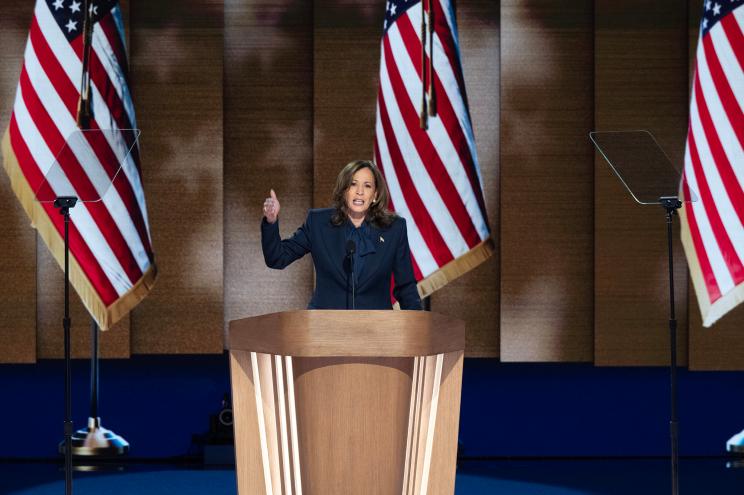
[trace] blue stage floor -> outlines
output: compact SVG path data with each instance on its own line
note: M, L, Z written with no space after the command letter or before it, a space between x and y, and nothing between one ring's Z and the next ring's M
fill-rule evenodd
M510 460L468 461L462 462L457 472L456 495L495 494L522 495L638 495L671 493L669 463L665 460ZM234 470L230 468L212 468L159 464L128 464L123 467L96 472L75 472L73 493L77 495L131 495L194 495L198 494L221 495L234 495L236 491ZM727 468L727 461L723 459L684 459L680 466L680 494L685 495L710 495L744 493L744 468ZM63 471L53 463L0 463L0 493L4 495L60 495L64 493Z

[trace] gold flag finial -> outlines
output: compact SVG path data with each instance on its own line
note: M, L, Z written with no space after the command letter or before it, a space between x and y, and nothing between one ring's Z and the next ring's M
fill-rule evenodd
M426 43L427 37L426 22L426 18L424 10L424 0L421 0L421 70L422 94L420 120L420 128L424 130L428 128L427 96L427 81L426 58Z
M437 112L436 103L435 81L434 56L434 33L435 29L434 8L435 1L429 0L428 18L429 28L429 116L436 116Z
M93 117L91 101L91 91L89 65L90 67L90 56L92 41L93 22L92 15L92 8L90 4L90 0L84 0L83 45L83 53L80 95L77 112L77 124L80 129L89 129L90 122Z

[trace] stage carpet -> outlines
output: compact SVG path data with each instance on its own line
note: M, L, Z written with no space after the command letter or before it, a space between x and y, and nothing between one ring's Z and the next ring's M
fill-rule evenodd
M575 459L571 460L464 460L458 467L455 494L460 495L491 494L526 495L638 495L671 493L669 461L665 459ZM76 471L74 477L73 494L139 495L232 495L236 494L235 472L231 466L205 467L201 465L180 463L172 464L126 462L121 465L103 465L99 471L87 472ZM744 468L738 468L730 459L682 459L680 466L680 492L686 494L702 494L711 495L741 493L744 488ZM60 465L53 462L0 462L0 493L11 495L58 495L64 493L64 476Z

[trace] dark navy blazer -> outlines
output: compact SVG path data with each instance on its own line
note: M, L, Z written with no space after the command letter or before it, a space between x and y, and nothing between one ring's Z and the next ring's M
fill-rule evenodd
M282 240L279 233L278 221L271 225L263 218L261 226L263 255L267 266L281 270L310 251L312 255L316 273L316 286L308 309L347 309L351 307L348 301L350 279L346 251L346 226L334 226L331 222L333 208L310 210L305 222L290 238ZM356 277L355 292L355 309L391 309L390 286L392 274L395 281L394 296L400 303L401 309L422 309L411 262L410 249L408 244L405 220L399 217L389 227L379 228L369 225L370 236L376 251L365 255L363 271Z

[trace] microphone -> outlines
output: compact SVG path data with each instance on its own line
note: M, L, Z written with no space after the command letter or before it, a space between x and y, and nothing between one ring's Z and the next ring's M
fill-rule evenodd
M356 248L356 244L354 240L350 239L346 241L346 256L349 261L351 282L351 309L355 309L355 288L354 265L354 255ZM348 296L348 287L347 289L347 298ZM347 308L348 310L348 303Z
M356 245L354 240L350 239L349 239L346 244L346 255L350 257L355 253Z

